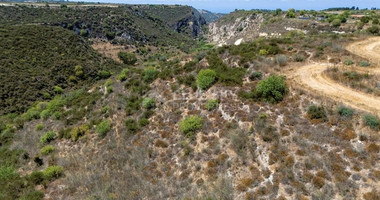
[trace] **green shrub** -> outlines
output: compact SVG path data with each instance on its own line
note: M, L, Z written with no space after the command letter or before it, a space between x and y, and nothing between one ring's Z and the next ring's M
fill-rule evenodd
M270 53L265 49L260 49L259 51L259 55L262 56L266 56Z
M373 20L372 23L374 25L378 25L379 23L379 18L378 20L377 18Z
M379 130L380 122L379 118L375 117L377 116L369 115L370 114L364 116L364 120L365 124L371 128L371 129L375 130Z
M40 114L40 118L46 120L48 117L49 119L50 113L51 112L47 109L45 110L43 110Z
M136 54L125 52L120 52L119 51L118 56L120 59L124 64L133 65L136 63L137 59L135 55Z
M374 35L379 35L380 33L380 27L378 25L375 25L371 26L371 27L367 29L367 32Z
M149 83L154 81L156 79L158 74L159 74L158 70L153 67L148 67L144 69L144 73L143 78L144 81Z
M46 168L43 172L44 180L52 181L53 180L59 178L63 175L63 168L60 166L50 166Z
M253 72L249 77L249 78L251 81L256 80L260 80L261 79L263 75L262 72L255 71L257 72Z
M110 108L108 105L103 107L102 106L101 112L104 114L108 112L109 112Z
M26 121L30 121L31 120L40 118L40 112L37 108L33 107L29 109L28 109L26 113L22 114L22 116Z
M214 70L208 69L203 70L199 71L196 81L198 87L203 90L208 89L216 80L216 72Z
M70 136L73 141L77 141L80 137L84 136L89 130L89 126L86 124L84 124L78 127L74 127L70 132Z
M351 118L353 116L354 112L354 110L343 106L340 106L338 109L338 111L339 115L344 117Z
M298 62L302 62L306 59L305 58L303 55L298 54L294 55L294 59L293 57L294 61Z
M46 145L48 146L43 147L40 152L42 155L47 155L51 153L55 150L55 147L51 145Z
M43 124L39 123L41 124L37 124L35 130L38 131L42 130L44 128Z
M83 71L83 67L79 65L77 65L77 67L76 65L74 70L75 72L75 76L79 78L83 78L84 72Z
M52 118L55 120L59 120L62 114L61 112L57 111L52 114Z
M334 19L331 23L333 27L339 27L341 24L341 20L339 19Z
M154 99L150 98L144 98L142 101L142 107L146 109L150 109L155 107L155 103Z
M111 72L110 72L106 70L100 70L98 73L99 78L104 79L109 78L111 76Z
M34 171L30 174L29 179L33 184L37 185L41 184L44 180L44 176L43 172L39 171Z
M126 128L128 132L128 133L132 134L136 133L139 129L138 125L137 124L136 120L135 120L131 118L130 118L126 120L125 125L126 123Z
M150 124L149 119L144 118L140 118L139 122L138 122L140 127L143 127L149 124L149 122Z
M314 105L312 105L308 108L307 113L308 117L311 119L325 119L326 117L325 111L324 111L323 107Z
M347 66L352 65L355 63L352 61L352 60L348 59L344 61L344 65L349 65Z
M96 130L99 136L101 137L105 137L107 133L111 130L111 122L109 120L106 120L102 121L99 125L98 123L97 129L98 130Z
M62 88L58 86L54 86L54 92L57 94L62 94L64 91Z
M218 107L219 105L219 104L218 100L214 99L210 100L208 100L206 104L206 109L210 111Z
M260 81L257 86L255 92L254 91L256 98L257 98L262 101L264 101L272 103L277 103L283 100L284 96L287 92L287 87L285 79L285 77L276 75L271 75L265 79Z
M41 136L40 140L41 144L46 144L54 140L56 135L56 133L52 131L50 131L45 133Z
M179 124L179 128L182 133L187 134L191 132L194 132L201 129L203 125L203 120L201 117L194 115L193 116L189 116L183 119Z
M121 73L118 75L117 79L122 82L126 80L127 78L128 72L129 74L129 69L123 69Z
M365 61L361 61L360 63L359 61L359 66L364 67L369 67L371 64L369 62Z

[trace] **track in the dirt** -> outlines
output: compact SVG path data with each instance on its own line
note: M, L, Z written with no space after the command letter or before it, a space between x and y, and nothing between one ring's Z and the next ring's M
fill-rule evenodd
M369 112L380 115L380 98L362 92L356 91L340 84L327 77L323 72L332 66L326 63L317 63L303 66L288 72L288 76L292 79L294 84L307 89L316 94L335 100L353 108ZM346 49L352 53L360 56L369 59L374 67L368 68L362 68L356 67L351 69L356 69L359 71L365 71L374 74L380 74L380 36L375 38L370 38L366 40L349 44Z

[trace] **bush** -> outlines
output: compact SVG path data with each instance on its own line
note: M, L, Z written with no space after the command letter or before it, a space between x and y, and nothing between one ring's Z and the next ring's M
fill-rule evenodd
M294 61L298 62L302 62L306 59L305 58L303 55L297 54L294 56Z
M132 134L136 133L139 129L138 125L137 124L136 120L135 120L131 118L130 118L126 120L125 125L126 123L126 128L128 132L128 133Z
M153 67L148 67L144 69L144 71L143 80L148 83L150 83L154 81L157 77L158 73L159 74L158 70Z
M261 79L263 75L262 72L255 71L257 72L253 72L249 77L249 78L251 81L256 80L260 80Z
M183 119L179 124L179 128L181 132L187 134L191 132L194 132L201 129L203 125L203 120L199 116L193 115L194 116L189 116Z
M124 64L133 65L136 63L137 59L135 55L136 54L125 52L120 52L119 51L118 56L120 59Z
M111 129L111 122L108 120L104 120L106 121L102 121L99 125L98 123L97 129L98 130L96 130L98 134L100 137L104 137Z
M60 166L50 166L44 170L43 173L44 180L46 180L51 181L60 177L63 175L63 168Z
M50 112L47 108L46 110L43 110L40 114L40 118L45 120L50 116Z
M39 171L34 171L34 173L33 171L29 177L29 179L33 184L38 185L42 183L44 179L44 175L43 172Z
M287 88L286 84L285 77L276 75L271 75L265 79L260 81L257 86L255 92L255 97L261 100L262 101L266 101L272 103L277 103L283 100L284 96L287 92Z
M77 141L81 136L85 135L88 130L89 130L89 126L86 124L84 124L78 127L74 127L70 132L70 136L73 141Z
M43 129L44 128L43 124L37 124L36 128L34 129L37 131L39 131Z
M260 49L259 54L261 56L265 56L269 54L269 52L265 49Z
M43 147L40 152L42 155L47 155L51 153L55 150L55 147L51 145L46 145L48 146Z
M339 19L334 19L331 24L332 24L333 27L339 27L341 24L341 20Z
M105 70L102 70L98 72L98 74L99 78L104 79L108 78L112 75L111 74L109 71Z
M344 61L344 65L349 65L347 66L352 65L355 63L352 61L352 60L348 59Z
M208 69L203 70L199 71L196 81L197 85L199 88L204 90L209 88L215 82L216 78L216 72L214 70Z
M372 23L374 25L378 25L379 23L379 18L378 20L377 18L373 20Z
M353 116L354 112L354 110L343 106L340 106L338 109L338 111L339 115L344 117L351 118Z
M371 129L375 130L379 130L380 122L379 118L375 117L377 116L369 115L365 115L364 117L364 121L366 125L370 127Z
M371 64L369 62L365 61L361 61L360 63L359 61L359 65L362 67L369 67Z
M206 109L210 111L218 107L219 105L218 100L214 99L210 100L208 100L206 104Z
M144 118L140 118L139 122L138 122L140 127L143 127L149 124L149 122L150 124L149 119Z
M41 136L40 140L41 144L46 144L54 140L56 135L56 133L51 131L45 133Z
M375 25L371 26L371 27L367 29L367 32L374 35L378 35L380 32L380 27L378 25Z
M144 98L142 101L142 107L146 109L149 109L154 108L155 104L155 103L154 99L150 98Z
M126 80L127 78L127 74L128 76L129 70L127 69L123 69L121 73L118 75L117 79L122 82Z
M324 111L323 107L314 105L311 105L308 109L307 114L310 119L325 119L326 117L325 111Z
M57 94L62 94L64 91L62 88L58 86L54 86L54 92Z
M285 55L278 55L275 57L276 63L280 66L286 66L287 64L288 59L287 58Z

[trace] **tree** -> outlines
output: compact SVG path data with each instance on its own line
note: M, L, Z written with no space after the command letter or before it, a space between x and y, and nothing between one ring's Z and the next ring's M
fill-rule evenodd
M285 80L285 77L276 75L272 75L267 78L259 82L256 88L255 93L256 98L260 99L260 100L269 102L273 103L277 103L283 100L284 96L287 92L287 88Z
M120 59L124 64L133 65L136 63L137 59L135 55L136 54L125 52L120 52L119 51L118 56Z

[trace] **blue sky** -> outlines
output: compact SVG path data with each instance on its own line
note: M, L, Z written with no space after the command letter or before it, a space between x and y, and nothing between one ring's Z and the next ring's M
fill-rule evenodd
M209 10L215 12L220 12L227 13L232 11L235 9L244 9L248 10L253 9L274 9L278 8L285 9L293 8L298 9L311 9L318 10L333 7L348 7L357 6L363 8L380 7L380 0L81 0L87 2L103 2L101 3L109 2L114 3L137 4L174 4L189 5L199 9L204 9Z

